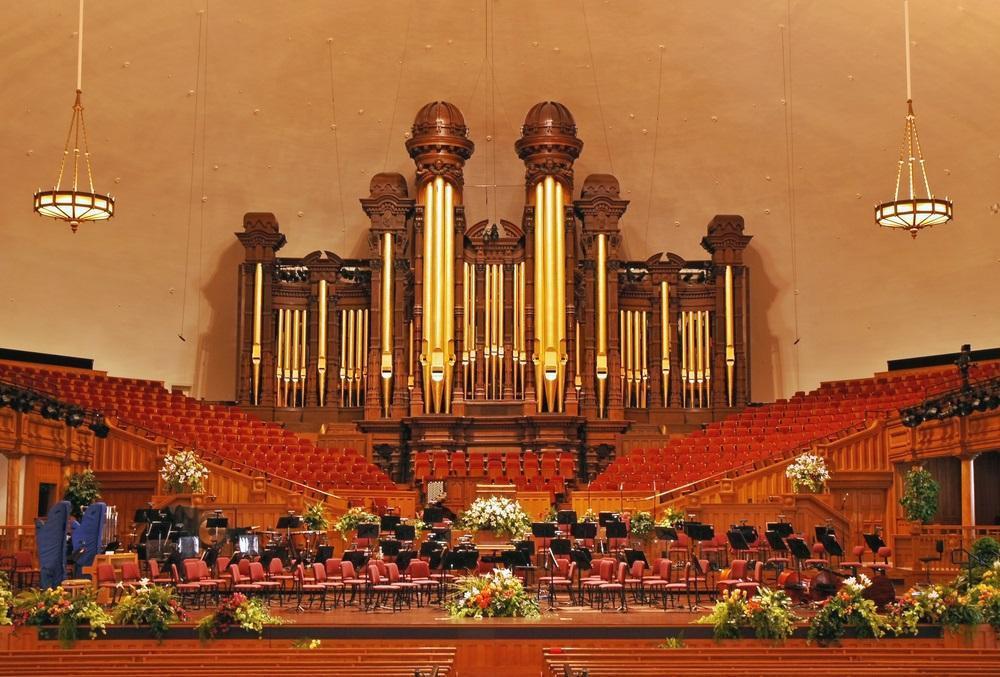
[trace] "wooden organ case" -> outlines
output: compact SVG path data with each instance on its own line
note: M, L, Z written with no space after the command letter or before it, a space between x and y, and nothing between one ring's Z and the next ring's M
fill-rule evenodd
M573 163L584 147L569 109L556 102L540 102L528 112L515 151L525 165L525 207L519 224L507 220L467 222L463 200L463 166L475 149L460 111L452 103L432 102L418 112L406 146L417 167L414 193L400 173L377 173L360 205L370 220L367 258L349 260L326 250L295 259L277 255L287 241L272 213L248 213L238 238L246 250L239 276L237 400L263 418L302 423L354 423L366 439L367 453L400 483L409 480L409 457L415 451L557 451L576 455L579 479L590 479L614 457L630 427L691 425L719 418L749 401L749 272L742 259L749 240L741 216L715 216L701 242L711 259L689 262L674 254L657 254L640 261L624 260L619 222L628 207L614 175L588 175L575 201Z

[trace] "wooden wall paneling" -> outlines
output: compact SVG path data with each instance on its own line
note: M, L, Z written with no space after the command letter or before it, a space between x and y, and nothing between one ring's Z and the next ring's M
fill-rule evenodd
M977 524L987 524L1000 525L1000 470L1000 450L980 454L975 460L975 506ZM999 422L1000 417L996 417Z

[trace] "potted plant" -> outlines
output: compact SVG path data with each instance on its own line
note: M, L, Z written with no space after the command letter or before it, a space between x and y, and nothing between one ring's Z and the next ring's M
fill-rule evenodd
M540 615L538 605L534 598L525 591L520 580L508 569L496 569L481 576L473 576L462 578L457 590L446 604L450 616L454 618L516 617L536 618Z
M12 625L13 621L11 614L14 607L14 597L10 587L8 578L6 572L0 572L0 626L7 626Z
M163 464L160 470L160 476L166 484L168 490L175 493L196 493L204 491L206 478L208 474L208 470L193 450L182 450L172 454L168 454L164 457Z
M660 517L657 523L657 526L668 527L673 527L682 522L683 522L686 517L686 513L678 508L669 505L664 512L660 514Z
M807 452L797 457L786 469L786 477L790 480L794 493L820 493L824 490L826 482L830 479L830 474L822 456Z
M280 625L290 621L272 615L261 599L249 598L241 593L235 593L222 599L215 611L207 615L199 621L196 627L201 641L206 642L228 632L231 627L236 626L245 631L258 633L258 637L262 636L264 625Z
M903 494L899 501L906 519L917 524L929 524L937 513L940 487L929 471L919 465L911 468L905 476ZM915 533L919 533L919 526L917 526Z
M325 503L317 501L306 510L303 515L303 520L309 530L318 531L327 531L330 527L330 521L327 516Z
M346 537L352 532L356 530L359 524L368 523L379 523L379 517L369 512L364 508L359 506L351 508L338 519L334 525L334 529L340 532L342 536Z
M70 474L68 478L64 498L71 503L73 515L81 515L84 508L99 500L101 495L99 483L92 469L87 469L80 472Z
M871 580L862 573L857 578L851 577L844 580L843 585L837 593L823 602L823 605L811 620L807 636L810 643L815 641L821 646L837 645L845 634L848 627L853 627L858 638L881 638L890 626L887 618L878 612L875 603L863 596L864 590L871 585Z
M640 511L631 517L630 524L631 535L635 538L642 542L647 541L652 534L655 526L651 514L646 511Z
M187 620L187 614L171 587L150 585L148 579L141 579L137 588L132 592L123 596L114 608L112 614L115 623L123 625L148 626L154 639L162 640L171 624Z

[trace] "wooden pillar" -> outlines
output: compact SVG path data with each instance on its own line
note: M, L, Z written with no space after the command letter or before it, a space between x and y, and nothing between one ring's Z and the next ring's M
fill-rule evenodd
M8 525L18 525L22 523L23 513L23 505L22 486L25 462L23 454L8 454L7 501L6 512Z
M975 526L976 522L975 507L975 462L976 454L971 454L960 457L961 467L961 512L962 526L965 527Z

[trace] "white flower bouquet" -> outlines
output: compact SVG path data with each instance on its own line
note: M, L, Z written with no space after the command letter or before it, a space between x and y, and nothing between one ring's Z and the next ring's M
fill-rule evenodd
M461 516L459 522L460 527L472 531L493 531L498 534L505 535L513 539L521 539L530 532L530 519L517 501L502 497L492 496L488 498L477 498Z
M208 469L200 460L193 450L183 450L172 454L167 454L164 458L163 465L160 470L160 475L171 492L199 492L204 490L205 479L208 474Z
M792 484L793 491L798 492L804 490L815 493L819 493L823 490L826 483L830 478L830 474L822 457L816 454L804 453L787 466L785 474Z

